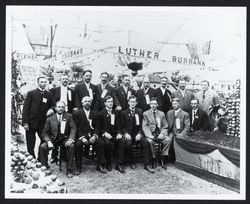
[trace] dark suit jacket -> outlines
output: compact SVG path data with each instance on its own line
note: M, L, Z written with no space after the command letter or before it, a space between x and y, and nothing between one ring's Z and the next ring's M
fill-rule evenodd
M115 121L114 125L111 125L111 117L108 113L106 109L103 109L103 110L97 113L96 118L96 124L94 133L98 135L100 137L102 137L102 134L106 132L107 132L113 136L114 137L119 133L121 133L121 126L119 114L117 111L112 110L112 114L116 115L115 116Z
M75 99L76 107L78 108L82 108L82 106L81 101L83 97L88 96L89 96L89 92L84 82L82 82L78 84L75 87ZM98 108L96 105L98 104L97 89L95 85L94 84L90 84L90 88L92 89L93 95L93 99L91 107L91 111L92 110L97 112Z
M181 109L185 111L185 112L189 112L191 109L191 101L194 97L194 94L188 90L185 90L184 97L182 96L184 95L182 95L180 90L175 90L177 91L172 92L172 98L179 98L180 100Z
M126 110L129 106L128 107L127 93L125 93L125 91L123 87L124 86L121 86L116 89L116 90L117 102L115 101L116 108L117 106L121 106L122 108L122 110ZM129 91L131 92L131 95L135 95L135 91L129 87L128 90Z
M88 120L86 115L83 109L76 110L78 111L73 112L73 119L76 125L77 130L76 134L76 138L78 139L82 136L89 138L89 134L92 135L94 131L94 125L95 115L93 111L90 111L89 119L93 120L92 121L92 128L90 125L89 120Z
M193 124L192 125L192 120L193 114L192 109L189 113L190 119L190 126L192 131L202 130L204 131L209 130L209 118L207 113L199 108L198 109L195 115Z
M73 108L77 107L75 105L75 94L74 90L73 90L68 87L67 88L67 99L68 111L66 112L71 113L73 112ZM54 96L54 98L56 102L60 100L61 96L61 87L62 86L50 89L50 91ZM69 90L71 93L71 100L70 100L68 92Z
M190 130L190 123L189 114L182 110L179 111L176 117L175 115L175 111L173 110L169 110L167 114L166 113L166 117L169 127L169 134L171 135L175 135L179 133L182 134L183 137L187 136ZM180 120L180 129L177 129L176 124L176 119L179 118Z
M47 91L44 92L43 96L38 88L28 92L23 106L22 119L22 124L28 124L30 128L42 130L46 119L46 114L49 109L55 107L55 102L52 93L51 93ZM45 98L46 102L47 103L43 102L43 98Z
M102 84L98 84L97 86L96 84L97 90L97 96L99 100L98 99L98 104L95 106L97 106L99 111L103 110L104 108L105 110L104 98L107 96L112 96L114 101L114 106L115 108L115 104L119 103L117 102L118 100L116 95L115 88L112 87L108 84L106 84L105 88L107 91L107 92L103 98L101 96L103 91L101 85Z
M146 103L146 99L145 95L149 95L149 99L153 97L156 97L156 93L154 89L150 87L149 88L147 92L148 93L144 93L144 89L139 89L136 94L138 103L137 106L137 107L142 109L143 111L143 112L150 109L150 105Z
M129 108L121 112L122 135L123 134L127 133L133 136L136 136L139 132L141 135L142 131L142 120L143 116L142 113L143 113L141 109L137 108L135 110L135 114L138 114L139 118L139 125L136 125L136 123L133 124L133 117L132 117L130 109ZM134 130L134 135L132 135L133 126L135 125Z
M172 105L171 102L171 93L167 88L165 91L164 95L163 95L160 87L155 90L157 98L158 98L158 109L166 114L170 109Z
M59 131L58 128L59 123L57 118L57 114L53 114L53 115L46 119L46 121L42 134L42 139L47 142L49 140L55 141L58 136ZM71 139L75 140L76 130L76 126L73 120L72 115L68 113L64 113L62 118L63 119L61 120L66 122L64 134L61 134L61 138L57 138L61 141L65 140L66 139Z

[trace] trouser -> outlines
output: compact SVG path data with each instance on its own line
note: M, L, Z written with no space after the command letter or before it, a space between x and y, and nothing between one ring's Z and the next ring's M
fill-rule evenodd
M36 132L41 140L42 130L33 129L27 130L26 130L26 141L27 149L28 153L34 157L35 158L36 158L35 156L34 147L35 149L36 137ZM38 151L38 160L40 160L39 155L40 155Z
M142 145L143 149L143 159L144 165L148 165L151 158L152 157L150 149L150 144L148 140L144 137L143 136L140 140L140 144Z
M117 158L116 156L117 162L118 163L122 163L124 159L125 153L125 148L126 142L124 138L117 140L114 138L109 139L105 137L101 137L97 139L95 147L96 151L96 155L99 163L101 164L106 163L106 162L110 164L111 162L111 151L112 143L115 143L116 148L117 152Z
M73 166L74 152L74 145L73 143L66 147L65 144L67 140L65 140L62 142L62 146L66 148L66 155L67 169L69 170L73 170ZM40 152L40 160L43 165L48 166L48 159L49 149L47 143L48 142L43 142L40 146L39 148ZM53 144L58 144L54 141L52 141ZM59 143L58 145L60 145Z
M169 155L169 151L172 140L172 138L168 137L166 137L166 138L158 142L158 143L163 145L163 148L160 154L162 155L160 156L167 156ZM149 140L151 152L152 154L152 158L155 159L157 154L157 152L155 148L155 143L157 143L157 142L151 139L147 138L148 142Z

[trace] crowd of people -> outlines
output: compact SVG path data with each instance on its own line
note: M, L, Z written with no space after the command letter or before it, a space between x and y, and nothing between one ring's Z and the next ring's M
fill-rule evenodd
M209 88L209 82L206 80L201 81L201 91L194 93L186 89L186 82L183 78L179 81L178 90L172 92L167 89L168 79L165 75L161 79L161 84L159 88L155 89L151 87L149 78L146 75L139 90L133 90L130 86L130 75L124 75L120 86L115 88L108 84L109 73L105 72L101 73L100 78L100 83L96 85L91 83L92 75L92 70L85 70L83 73L83 81L79 83L75 86L74 90L68 87L69 79L67 75L61 76L61 86L46 91L47 79L43 75L37 79L38 88L28 92L23 106L22 117L22 124L26 132L26 142L28 151L35 159L35 152L36 132L41 140L39 148L37 160L49 169L48 160L49 151L52 150L51 163L58 161L58 146L65 148L67 175L70 178L81 173L82 165L83 150L93 146L97 160L96 170L104 174L112 170L112 158L111 151L112 145L116 148L115 162L115 169L121 173L125 173L124 164L129 164L132 169L136 169L136 161L132 149L133 144L137 143L141 145L144 167L146 171L153 173L158 161L162 168L166 169L169 158L169 150L174 137L188 137L189 131L206 130L213 130L216 128L208 116L210 109L219 105L218 94ZM157 155L156 144L162 146L159 161Z

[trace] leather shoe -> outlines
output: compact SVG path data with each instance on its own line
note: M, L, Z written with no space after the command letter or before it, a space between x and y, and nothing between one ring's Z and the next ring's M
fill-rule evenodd
M125 171L120 164L117 164L115 167L115 169L122 173L125 173Z
M163 159L160 159L159 163L160 165L163 169L167 169L167 167Z
M72 170L67 170L67 176L68 178L72 178L73 177L73 173Z
M151 173L154 173L154 170L149 167L149 165L145 165L144 168L146 170Z
M106 174L107 172L101 165L97 165L96 170L102 172L100 173Z
M135 169L136 167L137 166L133 163L130 164L131 169Z
M107 163L107 168L106 166L107 171L111 171L112 170L112 166L111 163Z
M52 158L51 160L50 158L50 163L56 163L57 165L58 159L56 158Z
M77 168L77 169L74 173L75 175L79 175L81 172L81 168Z

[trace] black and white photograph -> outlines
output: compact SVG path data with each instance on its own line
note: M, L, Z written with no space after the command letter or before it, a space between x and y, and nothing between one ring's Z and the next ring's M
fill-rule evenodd
M246 200L246 192L246 7L177 7L157 6L153 7L133 6L10 6L6 7L5 126L5 198L50 199L103 199L208 200Z

